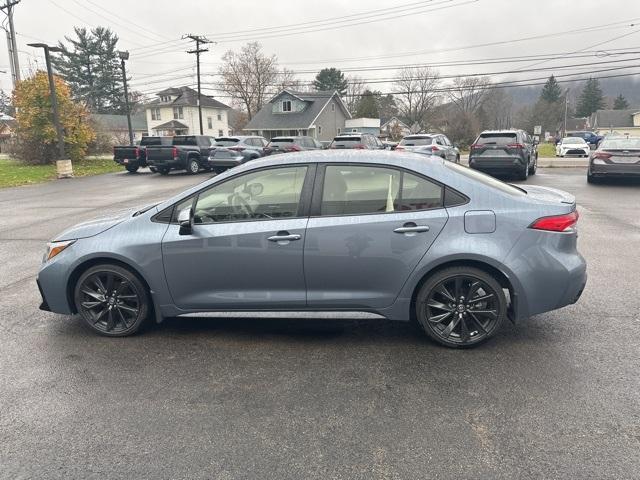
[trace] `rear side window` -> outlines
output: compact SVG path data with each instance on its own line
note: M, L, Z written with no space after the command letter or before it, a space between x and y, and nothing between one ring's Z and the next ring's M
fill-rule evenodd
M173 145L197 145L197 140L195 136L177 136L173 137Z
M432 145L433 138L429 136L411 136L409 137L405 137L400 141L399 145L410 146L417 146Z
M517 138L517 132L511 133L482 133L478 138L475 143L483 145L485 144L494 145L506 145L511 144L518 143Z
M335 165L326 166L320 214L325 216L367 214L376 213L387 213L412 210L419 210L442 207L442 189L440 185L423 178L398 170L390 168L365 166Z

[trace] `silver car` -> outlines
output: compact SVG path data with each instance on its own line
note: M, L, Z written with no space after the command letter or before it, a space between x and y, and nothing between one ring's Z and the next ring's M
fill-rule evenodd
M96 332L113 337L134 334L146 320L215 311L371 311L394 320L416 319L431 339L450 347L474 346L492 337L507 318L517 321L576 302L586 284L586 263L576 249L578 216L574 197L564 192L537 186L515 187L443 159L408 153L385 152L321 151L262 158L238 166L160 204L77 225L57 236L48 246L38 277L43 309L68 315L77 313Z

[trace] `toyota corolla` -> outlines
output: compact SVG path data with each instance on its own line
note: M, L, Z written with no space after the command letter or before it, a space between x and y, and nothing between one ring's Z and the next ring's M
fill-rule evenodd
M394 320L416 320L433 340L452 348L478 345L495 334L507 318L515 322L577 302L586 283L586 263L576 249L578 214L574 197L562 191L536 186L513 186L454 163L410 153L326 151L267 157L234 168L157 205L81 224L61 233L49 244L37 279L43 298L42 309L67 315L76 314L95 332L113 337L134 334L145 321L216 311L359 311L376 313Z

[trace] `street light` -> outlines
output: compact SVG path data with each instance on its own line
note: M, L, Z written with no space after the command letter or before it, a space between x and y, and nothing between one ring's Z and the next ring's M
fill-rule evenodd
M128 130L130 145L132 146L134 142L130 111L129 101L128 97L127 80L126 74L125 61L129 59L129 51L118 51L119 58L121 59L121 66L123 78L123 82L125 101Z
M50 91L50 95L53 113L53 117L57 135L59 159L64 160L66 156L65 152L63 130L60 121L55 86L50 57L50 52L58 52L62 51L61 48L54 46L50 46L43 43L31 43L27 45L36 48L43 48L45 56Z

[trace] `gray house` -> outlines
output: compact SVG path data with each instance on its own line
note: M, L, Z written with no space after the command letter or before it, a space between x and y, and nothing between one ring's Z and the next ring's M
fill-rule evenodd
M253 135L261 135L268 139L278 136L289 135L308 135L320 141L329 141L345 130L345 120L352 118L337 91L296 92L289 90L283 90L271 99L249 122L244 128L244 131Z

